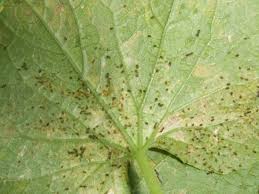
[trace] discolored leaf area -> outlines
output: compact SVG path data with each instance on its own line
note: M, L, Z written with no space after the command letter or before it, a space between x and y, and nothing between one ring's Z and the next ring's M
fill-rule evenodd
M259 176L258 166L259 154L258 132L259 104L259 64L259 2L255 0L246 1L240 0L233 1L215 0L202 1L198 0L147 0L143 1L133 0L10 0L0 4L0 193L8 194L67 193L97 194L148 193L189 193L193 194L210 193L216 194L227 193L258 194Z

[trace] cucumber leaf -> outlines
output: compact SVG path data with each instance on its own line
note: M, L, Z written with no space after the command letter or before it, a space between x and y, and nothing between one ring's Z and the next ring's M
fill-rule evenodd
M164 193L223 193L258 193L258 155L259 147L258 140L259 54L259 4L257 0L248 1L238 0L233 2L216 0L203 1L193 0L149 0L145 1L99 0L10 0L0 5L0 161L0 193L108 193L153 193L137 165L134 153L139 149L148 150L149 162Z

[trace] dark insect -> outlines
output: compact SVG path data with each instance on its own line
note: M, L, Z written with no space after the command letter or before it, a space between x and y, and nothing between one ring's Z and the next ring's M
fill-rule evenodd
M164 131L164 127L162 127L159 132L162 133Z
M22 69L27 70L28 70L27 64L24 62L21 67Z
M200 33L200 29L198 30L197 31L195 35L197 37L199 37Z
M8 84L3 84L0 88L5 88L7 85Z
M193 55L193 52L189 52L191 53L187 53L185 56L187 57Z
M158 103L159 108L160 107L164 106L164 104L160 103Z

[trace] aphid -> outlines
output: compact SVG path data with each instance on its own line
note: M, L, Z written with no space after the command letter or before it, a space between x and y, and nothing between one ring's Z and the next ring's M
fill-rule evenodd
M239 54L236 54L235 57L239 57Z
M159 132L162 133L164 131L164 127L162 127Z
M8 84L3 84L0 88L5 88L7 85Z
M85 185L80 185L79 187L83 188L87 188L87 186Z
M215 173L213 172L215 171L211 170L206 173L207 175Z
M89 135L89 138L95 140L93 139L97 139L99 138L94 135Z
M193 55L193 52L189 52L191 53L187 53L185 56L187 57Z
M112 159L111 158L112 153L113 152L109 151L108 156L108 160Z
M24 62L21 67L22 69L27 70L28 70L27 64Z
M199 37L200 33L200 29L198 30L197 31L195 35L197 37Z

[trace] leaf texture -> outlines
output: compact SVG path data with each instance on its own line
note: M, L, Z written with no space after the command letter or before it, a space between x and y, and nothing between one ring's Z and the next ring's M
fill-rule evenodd
M131 0L10 0L0 5L4 7L0 14L0 183L0 193L122 193L149 193L142 178L129 172L129 163L132 159L131 151L140 146L150 150L150 158L165 193L223 193L257 193L258 179L258 107L259 85L258 81L259 21L259 4L256 0L246 1L240 0L234 1L212 0L205 1L191 0L147 0L143 1Z

